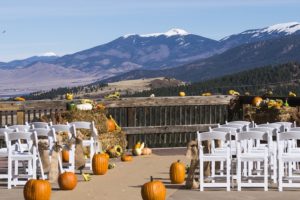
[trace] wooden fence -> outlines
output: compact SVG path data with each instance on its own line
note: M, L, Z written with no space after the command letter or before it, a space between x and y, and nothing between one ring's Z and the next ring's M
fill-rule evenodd
M128 147L130 147L138 141L144 141L150 147L172 147L185 146L188 141L195 139L196 131L203 131L207 130L209 126L214 126L219 123L223 123L227 120L231 120L234 116L229 108L229 104L236 97L230 96L212 96L206 97L198 96L192 97L166 97L144 98L128 98L110 101L106 100L99 100L107 107L109 112L123 129L127 133ZM43 115L50 115L54 116L55 113L66 110L66 103L69 101L56 101L44 100L42 101L8 102L0 102L0 126L16 124L22 124L39 118ZM240 114L236 115L238 119Z

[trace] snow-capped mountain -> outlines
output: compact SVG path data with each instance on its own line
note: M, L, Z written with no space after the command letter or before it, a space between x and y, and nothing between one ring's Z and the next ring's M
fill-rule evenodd
M247 44L260 41L278 38L281 37L300 34L300 24L297 22L288 22L290 23L285 23L277 24L263 28L259 29L255 29L247 30L238 34L234 34L224 38L219 41L222 43L222 47L226 50L233 47L238 46L242 44Z
M182 29L173 28L168 31L164 33L159 33L143 34L129 34L122 37L126 38L131 36L148 37L155 37L164 36L168 37L175 36L182 36L190 34L186 31Z
M175 67L176 66L199 59L206 58L216 53L219 43L218 41L187 33L186 31L179 29L172 29L164 33L142 34L131 34L120 37L106 44L105 44L73 54L61 57L55 61L55 64L61 65L67 67L77 68L86 72L88 71L98 73L100 71L102 75L109 76L140 68L149 69L158 69ZM107 74L103 72L107 70Z

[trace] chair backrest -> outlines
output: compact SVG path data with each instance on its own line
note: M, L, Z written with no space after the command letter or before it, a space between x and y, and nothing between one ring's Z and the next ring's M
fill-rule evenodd
M231 132L229 133L234 134L240 130L238 128L230 127L216 127L218 128L213 128L211 129L210 127L210 132L213 131L227 132L227 133Z
M277 140L278 154L281 155L282 155L283 152L289 152L291 148L300 148L297 145L297 140L300 140L300 131L289 131L287 132L278 133L277 136Z
M288 130L290 131L299 131L300 133L300 127L293 127Z
M293 122L275 122L275 124L280 124L284 126L284 130L287 131L288 131L292 128L296 127L296 122L295 121Z
M272 133L273 136L276 136L278 131L276 128L268 127L256 127L254 128L250 128L249 131L256 131L265 132Z
M277 136L277 141L292 140L300 140L300 131L287 131L289 132L278 133Z
M229 122L225 121L225 124L239 124L249 126L253 123L252 122L246 121L231 121Z
M74 125L77 130L77 128L80 129L89 129L91 132L92 137L94 137L94 138L98 136L98 132L95 126L95 125L94 121L90 122L82 121L77 121L69 123L70 125Z
M25 125L16 125L8 126L9 129L13 129L20 132L25 132L29 131L31 127L29 127L31 126L27 124Z
M248 140L256 140L269 141L270 134L268 132L254 131L245 131L243 132L237 133L236 135L236 139L237 141Z
M46 122L33 122L31 123L32 129L39 128L44 128L49 129L49 126L53 124L51 122L50 124Z
M283 132L284 130L284 126L282 124L272 123L266 123L264 124L260 124L255 126L258 127L265 127L276 128L278 132Z
M199 142L211 140L217 140L226 141L230 140L230 134L225 132L216 131L213 131L209 132L197 132L198 143Z
M223 127L229 127L238 129L238 131L246 131L247 127L246 125L240 124L227 124L219 125L218 123L218 128Z
M12 143L13 141L17 141L19 143L22 139L22 142L26 142L24 143L27 144L27 149L31 151L34 146L37 150L37 145L35 145L37 141L37 136L35 132L29 132L23 131L25 132L19 131L21 132L15 132L9 133L9 134L5 132L5 139L7 144L8 152L11 152L13 149ZM23 150L21 145L19 145L19 149L22 153Z
M0 138L4 138L5 136L4 135L5 131L7 133L11 133L16 131L14 129L4 128L0 128Z
M76 130L74 125L64 124L57 124L55 125L50 126L50 129L54 129L55 132L67 132L69 136L70 139L72 136L76 136Z
M56 141L57 141L55 131L54 129L37 128L33 129L31 129L30 132L35 132L38 140L39 139L42 137L46 137L48 140L49 149L52 149L53 146Z

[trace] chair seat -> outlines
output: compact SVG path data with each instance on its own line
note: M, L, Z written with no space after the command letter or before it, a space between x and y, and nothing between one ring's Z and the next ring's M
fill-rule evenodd
M226 155L217 153L213 153L215 154L204 154L202 158L204 161L226 161Z
M282 156L282 160L285 161L300 161L300 155L298 151L298 153L294 152L296 153L283 154Z
M34 155L32 153L28 152L12 152L12 157L13 159L24 160L22 159L26 160L33 159L34 157Z

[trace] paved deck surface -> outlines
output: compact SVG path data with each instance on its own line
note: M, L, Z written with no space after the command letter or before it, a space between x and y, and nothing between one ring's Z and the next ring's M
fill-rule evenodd
M280 193L273 189L269 192L265 192L260 189L250 189L246 191L239 192L235 191L227 192L221 190L200 192L197 190L185 190L182 185L171 185L169 179L169 167L171 163L179 159L181 159L185 164L189 163L183 154L184 150L177 150L173 150L155 151L155 155L147 156L135 157L132 163L126 163L115 161L117 165L115 169L109 170L107 174L103 176L92 176L92 180L89 182L83 182L81 177L79 177L79 182L76 188L72 191L59 191L57 186L53 186L52 199L55 200L69 199L76 200L82 200L87 199L91 200L95 199L108 200L125 200L129 199L134 200L141 200L140 189L142 184L148 181L151 175L160 180L166 185L168 200L205 200L209 199L228 200L233 200L237 199L250 200L267 199L278 200L286 199L288 200L299 199L300 194L300 190L286 191ZM0 188L0 199L3 200L23 199L22 192L22 187L19 187L7 190L3 184Z

